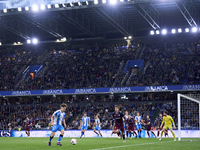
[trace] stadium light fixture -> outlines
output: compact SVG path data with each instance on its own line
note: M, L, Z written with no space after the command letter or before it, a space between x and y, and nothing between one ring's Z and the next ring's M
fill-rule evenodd
M182 33L182 29L180 27L178 30L178 33Z
M2 45L1 41L0 43L0 47Z
M127 40L127 37L124 37L125 40Z
M102 3L105 4L106 2L106 0L102 0Z
M66 37L64 37L60 40L63 42L67 41Z
M188 33L189 32L189 28L186 28L185 31L186 32Z
M162 32L163 35L167 34L167 30L165 29L163 29Z
M193 33L197 32L197 27L193 27L192 30Z
M132 39L132 36L129 36L128 39Z
M156 33L157 35L161 33L160 32L159 30L156 30Z
M18 10L19 12L23 10L22 9L21 7L18 7Z
M94 0L94 4L98 4L98 0Z
M3 9L3 12L6 13L7 13L7 9Z
M77 3L79 4L77 5L82 6L82 3L80 2Z
M47 7L49 9L51 9L51 4L48 4Z
M30 38L29 40L28 38L27 43L30 44L31 42Z
M29 7L27 5L25 8L26 11L29 11Z
M45 10L45 5L42 4L40 7L41 10Z
M117 2L117 0L110 0L110 4L116 4Z
M153 30L151 32L150 30L150 35L154 35L155 34Z
M62 4L62 7L65 8L67 6L64 4Z
M124 2L124 0L120 0L120 2Z
M172 29L171 33L172 31L172 34L175 34L176 33L176 29Z
M37 44L38 43L38 39L34 38L33 37L32 42L33 44Z
M38 6L37 5L33 5L32 8L32 10L36 12L37 10L38 12Z
M86 1L86 5L89 5L89 3L90 2Z
M59 8L59 4L55 4L55 8Z
M75 7L74 6L71 2L70 5L71 7Z

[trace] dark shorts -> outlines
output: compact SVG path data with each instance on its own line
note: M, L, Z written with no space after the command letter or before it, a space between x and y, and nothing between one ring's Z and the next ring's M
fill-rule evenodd
M130 131L134 131L135 129L135 127L133 126L128 126L128 130Z
M27 128L26 126L25 131L30 131L30 128Z
M117 131L118 129L121 130L123 133L124 131L124 125L120 125L119 127L119 125L115 125Z
M153 130L153 127L152 126L148 126L147 129L147 131Z

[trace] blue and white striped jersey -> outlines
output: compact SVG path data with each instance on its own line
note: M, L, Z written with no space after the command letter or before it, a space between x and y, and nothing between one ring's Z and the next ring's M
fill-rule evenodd
M135 120L138 121L138 122L136 122L136 125L140 125L140 123L137 123L140 122L141 122L142 118L141 116L135 116Z
M88 126L89 125L90 117L82 117L81 122L82 122L82 126Z
M96 123L100 123L100 119L98 118L99 119L95 119L96 127L98 127L99 129L100 126L101 125Z
M65 116L65 112L60 112L62 111L58 110L54 112L53 115L54 119L53 120L54 125L62 125L62 122L66 115Z

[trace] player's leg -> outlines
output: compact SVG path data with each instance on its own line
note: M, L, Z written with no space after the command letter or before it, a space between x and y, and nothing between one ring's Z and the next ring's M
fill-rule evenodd
M175 133L173 131L171 126L170 130L174 138L174 141L176 141Z
M102 135L100 131L100 127L98 130L99 135L102 137Z
M99 135L97 131L96 132L96 128L95 127L93 131L98 135Z
M161 132L161 136L159 140L161 140L163 135L163 131L164 132L169 128L166 126L164 126Z
M165 132L165 138L167 135L169 139L168 131L167 129Z
M28 132L26 128L25 131L25 132L28 138Z
M51 133L49 140L49 145L47 146L51 146L51 141L55 135L55 132L52 131L52 135ZM53 129L52 128L52 130L53 130Z
M151 132L154 136L156 139L156 136L152 129L151 128Z
M123 141L124 143L125 141L125 134L124 127L121 127L120 129L122 133Z
M160 132L160 128L158 128L157 137L159 137Z
M64 128L60 127L60 131L61 133L58 140L57 145L62 146L62 144L60 142L62 139L64 135Z

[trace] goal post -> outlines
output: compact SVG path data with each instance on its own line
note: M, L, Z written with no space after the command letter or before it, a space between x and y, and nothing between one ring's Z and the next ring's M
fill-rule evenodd
M200 95L190 94L185 95L181 94L177 94L177 102L178 120L178 140L181 141L181 130L182 128L188 130L194 129L195 130L199 130L199 134L198 136L200 139Z

